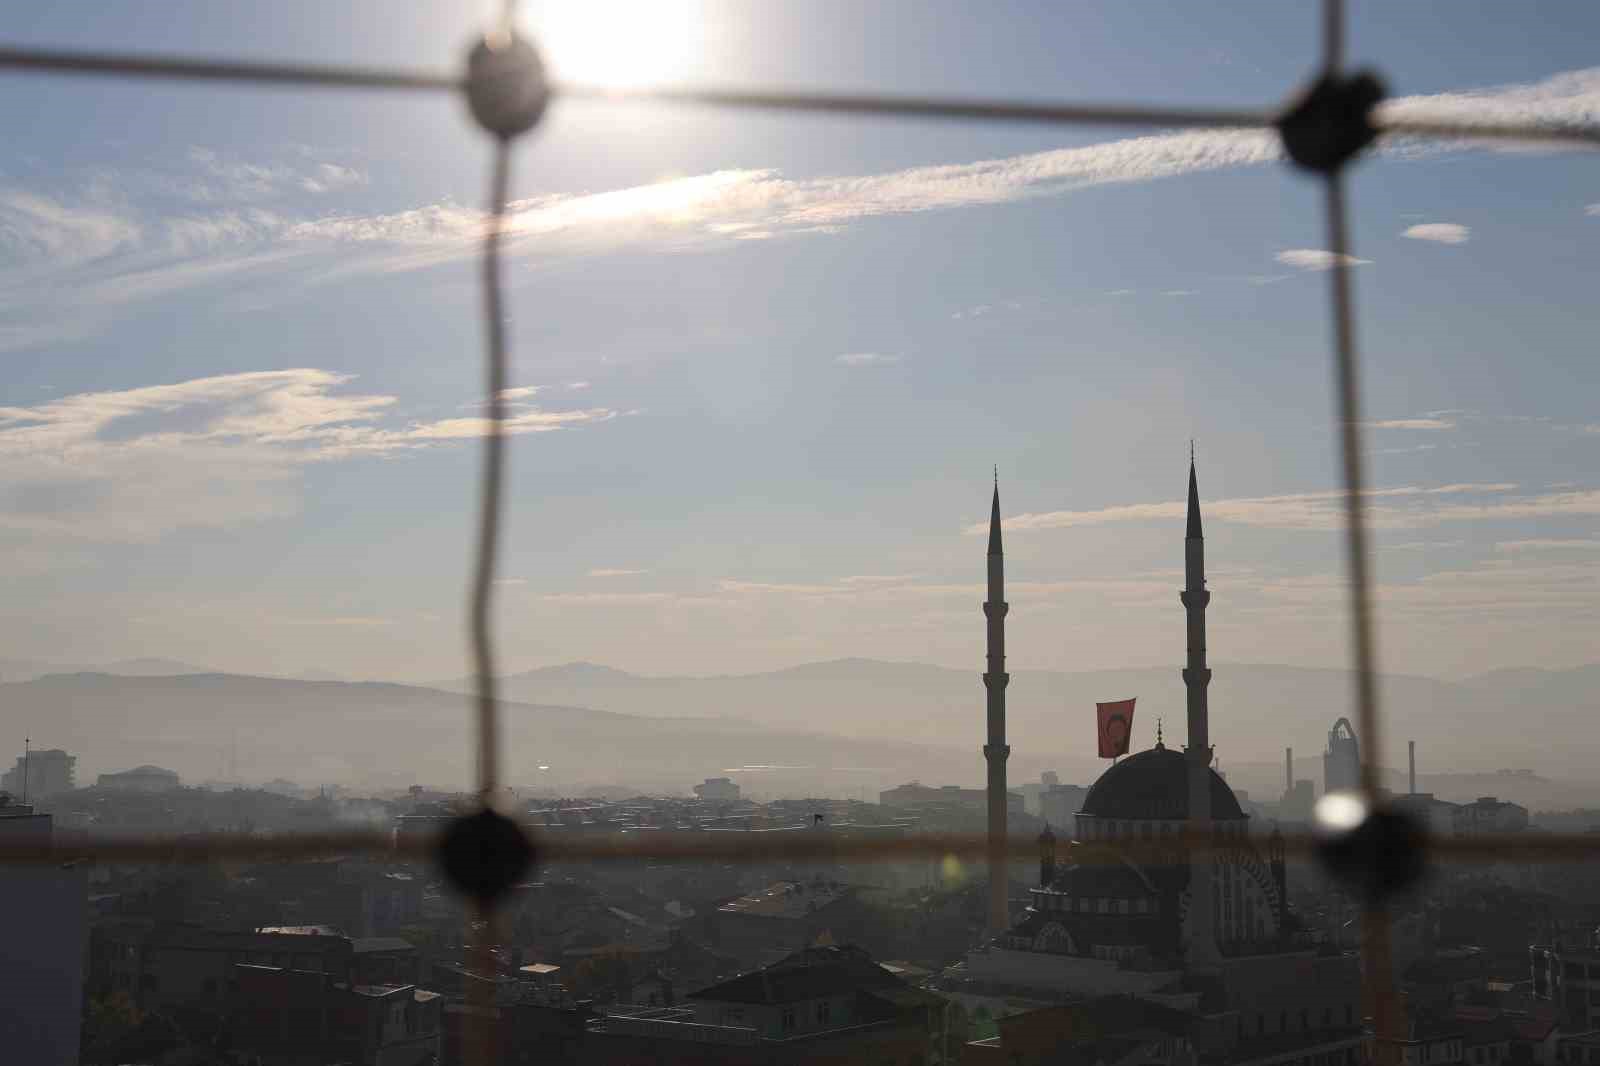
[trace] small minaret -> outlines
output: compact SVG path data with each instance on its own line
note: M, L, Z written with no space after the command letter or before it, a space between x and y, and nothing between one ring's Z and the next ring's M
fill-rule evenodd
M1006 741L1005 718L1005 693L1009 678L1005 668L1004 620L1008 610L1004 597L1004 583L1000 509L996 474L992 505L987 563L988 579L988 598L983 607L987 622L987 670L983 677L987 693L987 743L983 748L987 768L989 898L988 923L990 934L1000 934L1008 928L1007 878L1007 803L1006 764L1010 751Z
M1179 596L1187 614L1187 664L1182 674L1187 690L1189 830L1203 840L1211 835L1210 783L1212 751L1209 741L1207 689L1212 676L1206 661L1205 611L1210 597L1204 577L1204 544L1193 454L1191 445L1185 548L1185 587ZM1215 936L1215 906L1212 876L1215 864L1213 854L1192 847L1189 852L1190 886L1189 915L1189 942L1185 945L1188 968L1192 971L1214 970L1221 966Z

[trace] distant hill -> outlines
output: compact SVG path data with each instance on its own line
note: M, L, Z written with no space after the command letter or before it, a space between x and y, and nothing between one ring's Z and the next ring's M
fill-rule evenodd
M860 740L907 740L972 753L983 744L983 689L978 666L965 671L918 663L843 658L757 674L702 677L645 677L583 662L507 675L502 684L508 699L586 706L649 717L722 717L772 728L818 730ZM1503 768L1533 768L1552 778L1589 779L1600 755L1600 665L1565 671L1500 671L1456 682L1404 675L1384 675L1379 685L1391 767L1405 768L1405 740L1417 739L1422 772L1490 773ZM1157 717L1164 719L1168 744L1183 743L1186 693L1176 667L1073 672L1013 670L1008 691L1008 729L1013 783L1036 779L1039 768L1057 768L1066 780L1091 780L1105 765L1094 756L1093 704L1101 700L1138 697L1135 748L1153 743ZM1321 782L1320 758L1331 726L1341 715L1354 718L1352 677L1346 670L1216 663L1210 691L1212 739L1224 770L1257 764L1249 776L1259 789L1281 791L1283 749L1289 747L1316 766L1296 773ZM438 687L464 691L464 681L438 682Z
M463 694L388 683L319 682L219 674L137 677L96 673L53 674L27 682L0 684L0 700L9 721L29 731L37 746L62 747L79 756L78 779L147 762L174 768L187 782L213 778L236 743L237 775L248 782L284 777L309 785L336 782L403 787L412 782L464 788L470 780L473 729L470 702ZM640 787L683 793L704 778L749 765L743 780L756 791L804 795L824 787L834 794L857 794L918 776L975 782L982 772L967 756L921 745L835 737L804 729L782 729L741 721L643 718L582 707L508 702L503 707L505 774L509 784L561 788L623 780Z
M67 674L93 672L122 676L172 676L207 672L208 668L175 660L145 657L121 660L104 664L54 663L37 660L13 659L0 659L0 681L25 681L53 674Z

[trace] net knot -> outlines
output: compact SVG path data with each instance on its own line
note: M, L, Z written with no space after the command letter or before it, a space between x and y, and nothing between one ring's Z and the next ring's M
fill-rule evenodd
M512 820L489 808L483 808L475 813L457 818L447 828L438 843L438 861L446 876L454 887L488 909L522 879L535 862L536 849L526 833Z
M1320 799L1312 815L1317 857L1329 876L1369 905L1380 904L1414 886L1425 872L1426 831L1417 819L1407 812L1391 807L1371 807L1355 792L1333 792Z
M549 99L549 88L542 59L531 42L513 32L490 34L478 41L469 52L465 89L471 114L480 126L504 142L530 130L540 121Z
M1379 133L1373 119L1374 109L1386 94L1381 80L1372 72L1362 71L1350 75L1324 74L1277 119L1276 125L1286 152L1293 162L1303 168L1326 175L1335 173L1370 144Z

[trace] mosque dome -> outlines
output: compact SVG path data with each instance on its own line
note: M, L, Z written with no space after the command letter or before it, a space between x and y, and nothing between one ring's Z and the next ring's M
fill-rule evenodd
M1182 753L1159 745L1122 760L1104 772L1090 789L1079 812L1081 816L1121 820L1182 820L1189 816L1187 760ZM1216 821L1242 820L1246 817L1231 789L1216 771L1208 768L1211 797L1211 820Z

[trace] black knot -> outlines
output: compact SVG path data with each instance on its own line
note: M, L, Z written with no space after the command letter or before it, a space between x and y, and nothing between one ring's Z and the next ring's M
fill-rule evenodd
M1287 154L1298 166L1323 174L1332 174L1369 145L1379 133L1373 122L1373 110L1386 94L1381 80L1373 72L1364 71L1349 75L1324 74L1277 120L1276 125Z
M444 873L454 887L486 908L496 902L514 885L521 881L534 862L536 851L526 833L512 820L486 807L477 813L454 819L439 840L437 856Z
M1392 808L1371 809L1357 792L1335 792L1324 796L1315 807L1313 823L1318 858L1329 875L1368 904L1381 903L1418 883L1425 869L1427 833L1411 814Z
M515 34L482 38L472 49L468 58L468 70L465 88L471 113L480 126L504 141L530 130L542 117L549 95L544 66L537 51L529 41Z

